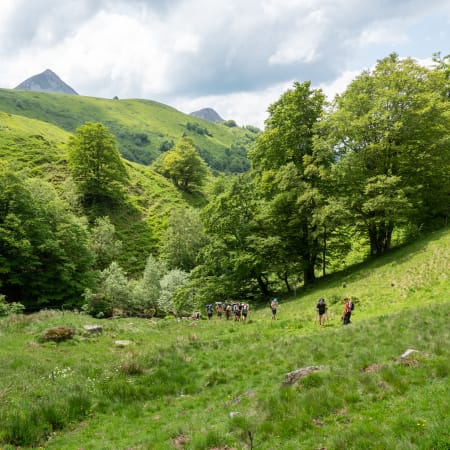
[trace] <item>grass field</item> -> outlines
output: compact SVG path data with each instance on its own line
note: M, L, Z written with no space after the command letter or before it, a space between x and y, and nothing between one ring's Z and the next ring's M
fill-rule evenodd
M284 449L400 449L447 450L450 446L449 392L450 348L448 320L450 308L450 230L443 230L432 234L418 242L395 250L381 259L373 260L338 274L288 299L281 299L277 320L272 320L268 305L253 305L247 324L215 319L210 321L118 319L100 321L81 314L58 311L43 311L35 315L4 318L0 324L0 449L10 450L14 448L77 449ZM39 338L47 328L61 325L76 327L78 333L73 340L59 343L41 342ZM340 321L343 296L354 297L356 305L351 325L343 327ZM315 318L315 304L322 295L329 303L328 326L320 329ZM284 384L286 373L306 366L323 366L292 385ZM92 336L82 331L85 324L97 324L103 326L103 334ZM116 346L115 340L130 340L130 346ZM408 349L417 350L404 360L399 357Z

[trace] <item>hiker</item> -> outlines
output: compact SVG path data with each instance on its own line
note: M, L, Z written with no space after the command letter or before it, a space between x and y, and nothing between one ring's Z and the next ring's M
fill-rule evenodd
M242 304L242 312L241 310L242 317L242 321L245 322L246 322L247 317L249 310L249 305L245 303L246 304Z
M222 318L223 306L221 302L216 302L216 310L217 316L220 320Z
M238 302L237 302L233 304L233 308L234 318L235 321L240 321L241 313L241 304Z
M206 304L206 308L208 320L211 320L213 313L213 308L212 304L208 304L207 306Z
M327 310L328 308L324 298L320 298L316 306L317 314L318 312L319 325L324 328L327 315Z
M278 299L275 297L274 297L271 302L270 306L272 314L272 320L276 320L276 317L278 305Z
M350 324L350 320L352 312L354 308L354 306L351 300L347 297L345 297L344 300L344 308L342 316L343 325Z
M231 305L229 303L225 303L225 314L226 320L229 320L231 315Z

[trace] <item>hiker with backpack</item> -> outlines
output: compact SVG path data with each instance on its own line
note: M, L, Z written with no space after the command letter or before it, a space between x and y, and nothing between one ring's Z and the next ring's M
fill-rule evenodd
M246 322L247 317L249 310L249 305L247 303L243 303L242 306L241 314L241 318L242 322Z
M350 320L353 309L354 309L354 305L352 301L347 297L345 297L344 300L344 308L342 316L343 325L350 324L351 322Z
M240 302L236 302L232 304L234 316L234 321L239 322L241 317L241 304Z
M206 304L206 308L208 320L211 320L213 313L213 306L212 304L208 304L207 306Z
M276 320L276 317L278 305L278 300L275 296L271 301L270 306L272 314L272 320Z
M221 302L216 302L216 310L217 316L220 320L222 318L223 306Z
M231 310L232 308L230 303L225 303L225 314L226 320L229 320L231 315Z
M325 325L327 314L327 310L328 308L324 298L320 298L316 306L316 310L318 314L319 324L321 327L325 327Z

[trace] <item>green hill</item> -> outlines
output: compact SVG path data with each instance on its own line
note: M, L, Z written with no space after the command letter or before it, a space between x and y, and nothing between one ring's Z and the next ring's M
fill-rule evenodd
M450 341L448 328L450 280L450 232L447 228L381 258L334 276L290 299L281 299L278 320L271 320L269 307L251 308L249 322L242 324L218 319L194 321L124 319L100 320L77 314L47 311L27 316L11 316L0 321L0 359L3 375L0 379L0 441L4 448L89 449L276 449L400 449L444 450L450 447L450 421L448 415L448 393L450 389ZM56 344L39 340L47 328L64 325L76 328L77 334L73 340ZM351 326L341 326L342 298L345 294L354 297L356 304ZM329 303L327 327L320 329L315 319L315 304L322 295ZM315 370L293 384L286 383L286 374L296 369L315 366ZM94 323L103 326L103 333L91 335L82 326ZM407 349L415 350L408 357L400 358Z
M201 155L211 168L221 171L234 172L242 172L248 168L247 151L256 137L253 126L249 129L208 122L182 113L171 107L154 101L132 99L122 100L116 99L112 100L89 97L28 91L0 89L0 111L36 119L53 124L68 132L74 132L77 127L87 122L100 122L107 126L118 140L121 153L126 159L143 164L149 164L163 152L167 150L184 135L191 136Z
M160 236L172 208L200 204L205 199L201 193L191 194L183 193L175 188L172 183L148 167L128 161L126 165L130 175L127 202L119 207L104 211L104 215L109 215L117 230L118 234L124 245L121 263L130 273L136 273L142 270L147 256L157 248ZM27 176L43 178L55 185L62 194L67 190L65 183L68 176L65 147L70 134L54 125L41 121L7 113L0 112L0 160L7 160L15 169L25 171Z

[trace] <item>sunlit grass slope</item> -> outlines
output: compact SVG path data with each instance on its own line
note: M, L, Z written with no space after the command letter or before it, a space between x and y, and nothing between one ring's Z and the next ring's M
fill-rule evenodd
M241 161L245 158L232 149L233 144L247 147L255 137L254 133L239 127L230 127L220 124L211 123L182 113L174 108L154 101L134 99L119 100L50 93L0 89L0 111L20 115L50 123L70 132L74 132L77 127L87 122L100 122L107 126L116 137L120 145L120 151L129 160L146 164L154 160L169 142L177 143L183 135L190 136L210 166L219 170L233 157ZM198 123L201 129L208 130L207 134L186 127L188 123Z
M379 259L337 275L288 301L282 299L277 320L272 320L268 306L252 310L247 324L217 319L194 321L121 319L100 321L81 315L57 312L43 312L29 317L4 319L0 324L0 418L0 439L5 449L13 449L12 444L50 449L250 449L412 449L449 449L450 425L448 411L450 345L448 321L450 306L450 230L443 230ZM58 344L42 343L38 339L47 328L58 325L75 326L79 334L74 340ZM357 298L351 326L342 326L339 318L344 294ZM323 295L330 304L328 325L321 329L315 321L315 302ZM286 373L306 366L323 366L294 385L284 385ZM85 335L82 325L95 323L103 326L103 334L96 336ZM416 350L408 360L402 361L399 357L408 349ZM118 339L132 341L129 346L120 347L114 344Z

